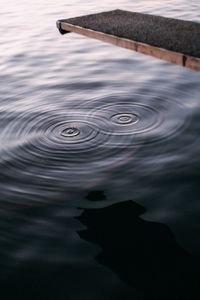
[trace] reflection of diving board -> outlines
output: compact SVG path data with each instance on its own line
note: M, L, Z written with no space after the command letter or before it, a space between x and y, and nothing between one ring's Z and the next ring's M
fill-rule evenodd
M184 66L200 71L200 23L185 21L157 16L118 10L106 12L96 14L57 21L57 26L61 33L74 32L80 34L119 46L153 56L179 65Z

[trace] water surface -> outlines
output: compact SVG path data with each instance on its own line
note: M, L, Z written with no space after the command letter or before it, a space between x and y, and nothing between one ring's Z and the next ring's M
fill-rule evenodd
M118 8L200 22L200 3L196 0L189 3L185 0L147 1L84 1L36 1L32 3L22 0L17 3L2 0L1 5L0 101L0 273L2 292L6 292L8 299L28 299L103 299L196 299L192 292L198 292L200 243L200 207L199 203L200 187L199 135L200 121L200 80L199 73L146 56L73 34L61 36L56 29L55 22L60 19Z

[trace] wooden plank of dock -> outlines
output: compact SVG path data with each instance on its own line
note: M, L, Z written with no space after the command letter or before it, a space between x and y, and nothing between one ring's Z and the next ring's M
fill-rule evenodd
M110 11L96 14L61 20L57 21L57 26L60 32L63 34L70 32L74 32L88 37L93 38L132 50L174 63L200 72L200 23L169 18L120 10Z

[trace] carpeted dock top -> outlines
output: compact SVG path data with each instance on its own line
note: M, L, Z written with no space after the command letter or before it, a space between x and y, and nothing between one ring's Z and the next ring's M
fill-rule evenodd
M60 22L71 24L107 34L113 35L118 37L125 38L150 45L199 58L200 56L200 23L198 23L151 15L126 11L120 10L111 11L95 14L62 20Z

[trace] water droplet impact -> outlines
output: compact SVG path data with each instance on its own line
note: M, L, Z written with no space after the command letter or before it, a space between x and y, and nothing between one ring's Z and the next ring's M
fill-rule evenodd
M72 138L80 134L80 132L78 128L72 127L67 127L69 128L65 128L61 133L62 136L66 137L70 137Z
M116 114L111 117L112 121L117 124L122 125L134 124L138 122L139 121L139 117L135 114L131 113L118 113L120 114Z

